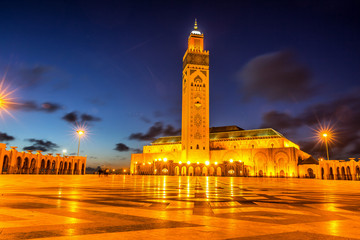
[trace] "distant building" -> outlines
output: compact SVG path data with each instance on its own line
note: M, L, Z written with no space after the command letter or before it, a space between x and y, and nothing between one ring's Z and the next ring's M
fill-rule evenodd
M300 150L299 146L287 139L283 135L271 128L250 130L245 130L235 126L213 127L209 129L209 51L204 50L203 44L204 36L199 30L195 21L194 29L190 34L188 41L188 47L183 58L182 85L182 125L181 136L162 137L152 142L150 146L143 146L143 153L131 154L131 174L179 175L188 176L237 176L282 177L306 177L319 178L323 175L328 175L329 170L321 170L322 163L320 163L308 154Z
M0 174L71 174L85 174L86 164L87 157L77 156L63 156L59 153L54 156L51 154L43 155L39 150L35 155L31 151L23 152L25 151L20 152L16 151L17 147L10 147L10 150L6 150L6 144L0 142L0 159L3 159L0 162Z

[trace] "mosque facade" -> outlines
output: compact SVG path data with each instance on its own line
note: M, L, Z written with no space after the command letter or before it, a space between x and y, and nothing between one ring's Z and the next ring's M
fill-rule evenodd
M329 175L328 170L321 172L319 162L306 152L300 150L299 146L283 136L282 134L271 128L261 129L245 130L236 126L209 127L209 51L204 49L204 35L199 31L196 23L188 39L188 47L183 58L182 83L182 121L181 136L171 136L158 138L149 145L143 147L143 153L131 154L131 163L130 170L132 174L148 175L207 176L247 176L270 177L303 177L318 178L322 176Z

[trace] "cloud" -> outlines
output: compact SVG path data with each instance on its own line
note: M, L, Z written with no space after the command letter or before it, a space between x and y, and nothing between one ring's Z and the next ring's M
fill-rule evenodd
M284 101L303 100L307 99L314 95L315 91L315 87L312 85L309 70L297 60L295 54L289 51L277 52L259 56L249 61L242 70L239 76L239 80L241 85L241 89L244 99L248 100L255 96L259 96L264 98L269 101Z
M166 136L171 135L169 136L178 135L181 131L180 129L176 129L172 126L171 125L167 125L165 129L163 122L157 122L152 126L151 126L147 132L145 134L141 133L134 133L129 136L129 140L150 141L155 140L157 137L162 136Z
M163 135L166 136L175 136L180 135L181 131L181 129L176 129L171 125L167 125L165 129L163 131Z
M260 128L273 128L279 130L290 129L297 128L301 126L301 122L296 118L292 117L291 115L287 113L283 113L276 111L272 111L265 113L262 118L263 122L263 123Z
M25 87L34 87L39 85L48 80L47 75L52 69L53 68L49 66L37 65L37 66L30 68L24 68L19 70L20 81L21 80Z
M90 115L85 113L80 115L75 111L68 113L63 116L62 119L70 123L75 123L81 120L81 122L88 122L101 121L101 118Z
M114 149L115 150L121 152L129 151L130 149L128 146L123 143L118 143Z
M44 152L52 151L56 151L59 146L56 144L50 141L35 139L31 138L33 139L27 139L28 142L33 143L31 146L27 146L22 149L25 150L32 150L32 151L36 150L40 150Z
M311 105L298 115L292 116L290 114L271 111L263 115L263 120L262 127L271 127L275 129L286 129L296 131L306 125L312 129L318 129L321 125L331 122L336 134L335 139L335 143L330 146L331 156L338 159L345 159L349 157L360 157L360 131L359 127L360 111L360 91L357 90L347 95L328 102ZM319 155L324 153L323 146L317 144L315 139L312 141L299 141L300 147L311 154Z
M42 111L48 113L52 113L62 109L62 106L56 103L46 102L45 102L40 105L39 105L34 101L26 101L24 102L12 105L11 107L13 110L32 111Z
M15 139L14 137L9 135L6 133L0 132L0 140L1 142L6 141L11 141Z
M76 123L78 119L78 116L76 112L71 112L66 114L61 118L64 120L70 123Z
M81 117L82 122L88 122L97 121L101 121L101 118L97 117L87 114L82 114Z
M54 112L62 108L59 104L47 102L46 102L42 104L40 110L43 111L50 113Z

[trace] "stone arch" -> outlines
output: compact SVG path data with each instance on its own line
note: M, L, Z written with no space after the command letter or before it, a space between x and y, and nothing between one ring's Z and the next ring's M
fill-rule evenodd
M42 159L40 167L40 173L43 174L45 173L46 164L44 159Z
M208 170L206 166L205 165L202 169L202 176L208 176Z
M346 180L346 176L345 169L343 166L341 169L341 176L342 174L341 178L342 180Z
M284 170L282 170L279 172L279 176L282 178L286 177L285 176L285 174Z
M189 171L188 176L194 176L194 169L191 165L189 168Z
M164 166L161 171L161 174L164 175L168 175L169 171L167 167L165 166Z
M218 176L222 176L222 171L221 167L217 167L216 172L217 177Z
M181 168L181 174L182 176L186 176L186 171L187 173L186 169L185 165L184 167L183 165Z
M64 166L63 161L60 161L59 165L58 174L62 174L63 172L63 168Z
M175 169L175 175L178 176L179 176L179 166L176 166Z
M346 171L347 180L352 180L352 178L351 171L349 166L347 166Z
M3 175L5 173L9 173L9 160L10 160L8 156L9 155L4 155L2 170Z
M259 177L263 177L263 171L261 169L259 172Z
M21 171L21 173L28 173L29 167L29 159L26 157L25 157Z
M337 179L341 179L340 169L341 168L337 167Z
M63 174L67 174L68 166L68 162L65 161L64 165Z
M329 178L330 180L334 180L334 176L333 169L331 166L329 169Z
M360 180L360 167L358 166L356 166L355 175L355 180Z
M209 170L209 174L210 176L214 176L215 171L214 167L210 167Z
M55 174L56 172L56 164L55 160L53 160L51 166L51 174Z
M46 173L49 174L51 169L51 161L49 160L47 160L46 165Z
M195 169L195 174L193 175L197 176L201 176L201 170L199 166L198 165Z
M16 165L15 168L15 172L13 172L17 174L21 173L22 164L22 160L21 157L17 157Z
M272 139L270 140L269 140L267 144L267 148L278 148L279 146L278 141L276 141Z
M288 154L282 151L275 153L275 160L276 168L278 172L279 176L281 171L285 171L284 172L286 176L288 174L285 172L287 169L288 164L289 166L289 158Z
M31 174L37 173L36 172L36 161L33 157L30 163L29 172Z
M321 171L321 179L324 179L324 168L322 166Z
M78 163L76 162L75 161L74 166L73 174L78 174Z
M265 171L266 172L267 157L265 153L261 152L258 152L254 155L253 160L254 158L255 168L256 168L255 171L258 171L260 173L261 170L263 176Z
M68 162L68 174L71 174L72 172L72 162Z
M308 168L307 171L308 177L311 178L315 178L314 172L312 168Z
M81 169L81 174L84 175L85 173L85 165L83 162Z
M233 159L235 161L241 160L240 157L240 156L237 151L233 150L231 150L226 152L225 152L222 158L222 161L230 161L228 160Z

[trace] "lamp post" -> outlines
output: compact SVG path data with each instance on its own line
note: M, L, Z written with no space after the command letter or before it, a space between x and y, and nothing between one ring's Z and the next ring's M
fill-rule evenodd
M82 130L78 130L76 131L79 137L78 148L77 156L79 156L80 142L81 137L84 133L84 131Z
M327 160L329 160L329 156L328 145L328 134L327 133L323 133L322 135L324 139L326 148L327 156Z

